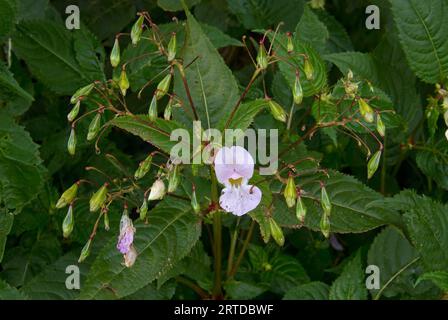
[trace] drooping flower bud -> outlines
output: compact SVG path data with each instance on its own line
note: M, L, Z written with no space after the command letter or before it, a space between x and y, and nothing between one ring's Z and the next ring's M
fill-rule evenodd
M288 37L287 44L287 51L288 53L292 53L294 50L294 46L292 38L292 34L289 32L287 32L287 39Z
M157 99L155 94L154 94L151 101L148 112L149 119L152 121L154 121L156 120L158 115L157 104Z
M297 195L296 187L294 179L292 175L290 174L288 178L286 186L284 192L284 196L288 207L290 208L294 206L296 201Z
M104 215L104 229L107 231L111 230L110 229L110 224L108 212L105 212Z
M294 102L296 105L300 105L302 103L303 97L303 91L300 80L299 75L299 74L297 71L294 86L292 91L293 95Z
M132 220L129 217L127 208L126 206L121 217L120 224L119 235L116 248L123 254L124 254L128 253L131 249L134 240L134 236L136 229L134 228Z
M303 224L304 223L307 211L307 209L303 201L301 196L299 196L297 200L296 207L296 216L299 222Z
M179 169L180 171L179 165L174 165L171 169L168 175L168 193L172 193L175 192L180 182L180 176Z
M134 246L131 246L130 250L124 255L124 265L128 268L132 267L134 264L138 255L138 254Z
M107 196L108 188L107 190L108 183L105 183L102 187L95 192L92 196L89 203L90 207L90 212L95 212L99 210L102 206L106 200Z
M386 129L384 124L379 113L377 115L377 120L376 127L377 131L380 135L380 136L384 137L386 132Z
M287 118L287 115L284 109L278 103L271 99L268 99L268 105L271 113L275 119L282 122L286 122Z
M140 40L142 34L143 28L144 17L142 14L138 19L133 26L131 30L131 40L133 45L135 46Z
M148 197L148 201L159 200L163 198L166 192L165 185L163 181L159 178L158 178L152 185L150 193Z
M120 64L121 57L120 56L120 49L119 42L118 38L115 38L114 45L111 52L110 57L110 62L112 67L115 68Z
M100 129L101 125L101 117L100 113L97 113L90 123L89 125L87 137L87 141L91 141L92 140L96 137Z
M148 209L148 204L146 198L145 198L142 204L142 205L139 210L140 218L140 220L145 220L147 215Z
M77 140L75 130L76 129L72 128L70 134L67 145L67 149L70 155L75 155L76 149Z
M328 195L326 188L323 184L321 187L321 205L324 211L324 214L330 216L332 207L331 202Z
M156 95L157 100L159 100L166 95L169 89L171 82L172 75L170 74L168 74L160 81L157 87L155 95Z
M304 62L304 72L307 80L313 80L314 78L314 68L312 64L309 59L310 58L306 58Z
M72 232L74 227L74 220L73 209L73 205L70 205L68 209L67 213L63 221L62 228L63 232L63 236L64 238L68 238Z
M77 194L79 184L80 183L76 182L69 188L65 191L63 193L59 199L56 204L56 208L59 209L60 209L66 206L72 202L75 198Z
M71 98L70 101L71 104L74 104L82 97L88 96L94 87L94 83L92 83L90 84L85 86L77 90Z
M137 181L138 180L144 177L150 169L151 167L153 155L151 154L141 162L140 163L138 168L135 172L134 177Z
M77 116L79 114L80 106L81 101L79 100L78 100L75 105L69 113L68 112L67 118L69 122L72 122Z
M92 239L89 239L83 248L81 252L80 256L78 260L78 263L82 263L90 254L91 249Z
M259 48L256 59L257 64L257 68L264 70L268 67L268 58L266 50L263 42L261 41L260 40Z
M193 187L191 198L191 204L193 209L195 213L199 213L200 211L200 206L197 200L195 189L195 187Z
M173 100L174 99L170 98L165 108L164 113L164 119L168 121L171 119L172 112L172 108Z
M330 234L330 222L329 215L324 212L324 213L321 218L320 225L320 227L321 231L325 238L328 238Z
M168 44L167 51L167 58L168 62L170 62L175 59L177 47L176 33L174 31L171 36L170 40Z
M376 151L373 155L369 160L367 166L367 176L369 180L373 175L374 175L378 168L382 152L381 150Z
M280 226L277 224L273 218L270 218L269 221L271 234L276 243L280 246L283 246L285 241L284 235L282 230Z
M365 121L370 123L374 121L374 114L373 110L369 105L363 98L359 98L358 102L359 106L360 114L364 117Z
M126 71L125 69L122 69L119 80L119 87L123 96L126 96L126 93L130 86L129 81L127 76Z

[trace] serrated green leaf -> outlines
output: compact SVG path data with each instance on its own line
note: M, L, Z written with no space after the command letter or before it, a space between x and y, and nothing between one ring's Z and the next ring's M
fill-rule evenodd
M253 299L265 292L270 288L262 284L250 283L242 281L232 280L226 282L224 286L225 290L227 295L228 294L231 299L240 300L246 300Z
M436 284L439 288L445 292L448 292L448 272L444 271L436 271L432 272L426 273L419 277L416 283L416 285L422 281L425 280L429 280Z
M301 285L300 285L291 289L287 291L282 300L328 300L329 296L329 292L330 288L327 284L320 282L313 282Z
M13 224L14 218L14 216L8 213L7 213L3 210L1 210L0 213L0 262L2 261L7 237L11 230Z
M352 51L353 47L351 40L344 27L337 19L325 10L316 10L315 13L318 17L321 22L324 23L329 33L329 37L326 44L326 51L329 53Z
M159 289L155 282L152 283L139 290L133 294L126 297L125 300L170 300L174 295L176 288L176 282L173 280L167 282Z
M296 27L295 32L295 37L296 43L301 43L299 42L305 41L309 43L317 50L322 54L326 51L326 44L330 37L330 35L325 24L321 22L319 18L309 6L305 6L303 14L299 22Z
M6 67L3 62L0 62L0 99L10 101L11 97L17 96L22 98L26 100L26 101L30 101L34 100L32 96L26 91L22 88L20 86L14 78L11 72Z

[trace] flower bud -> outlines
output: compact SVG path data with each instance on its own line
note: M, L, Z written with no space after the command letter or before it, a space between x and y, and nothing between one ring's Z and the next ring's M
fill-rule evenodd
M145 220L147 215L148 209L148 204L146 199L144 199L142 206L141 205L139 212L140 210L139 214L140 212L140 218L141 220Z
M150 169L151 168L152 160L152 154L150 154L146 159L141 162L140 162L139 166L134 175L134 177L137 181L138 180L144 177Z
M307 80L313 80L314 78L314 68L312 64L307 57L304 62L304 72Z
M293 95L294 103L298 105L299 105L302 103L303 97L303 90L300 82L299 75L297 72L293 89Z
M174 31L171 36L170 40L168 44L167 51L167 58L168 62L170 62L175 59L177 47L176 33Z
M140 40L142 34L143 28L144 17L142 14L138 19L133 26L131 30L131 40L133 45L135 46Z
M287 118L287 115L285 111L278 103L271 99L270 100L269 98L268 103L270 110L271 113L275 119L282 122L286 122Z
M324 185L321 188L321 205L324 211L324 214L330 216L332 207L328 194Z
M157 100L159 100L166 95L169 89L171 82L172 75L170 74L168 74L160 81L157 87L155 95L156 95Z
M256 59L257 64L257 68L264 70L268 67L268 58L266 50L263 42L260 42L259 47L259 48Z
M126 93L130 86L125 69L122 69L119 80L119 87L123 96L126 96Z
M282 230L278 225L273 218L270 218L269 220L270 224L270 228L271 234L276 243L280 246L283 246L285 241L284 235Z
M110 62L112 67L115 68L120 64L120 49L119 42L118 38L115 38L114 46L113 47L110 56Z
M157 99L155 93L152 98L148 112L149 119L152 121L154 121L156 120L158 115L157 104Z
M77 194L78 188L78 182L76 182L69 188L65 191L63 193L59 199L56 204L56 208L59 209L60 209L66 206L72 202L75 198Z
M179 165L174 165L174 166L170 171L168 177L168 193L172 193L175 192L180 182L180 180Z
M77 140L75 130L76 129L72 128L70 134L67 145L67 149L70 155L75 155L76 149Z
M381 118L379 112L377 115L377 120L376 127L377 131L380 135L380 136L384 137L385 135L385 131L386 129L384 124Z
M88 96L94 87L94 83L92 83L88 85L81 88L77 90L73 96L71 97L70 102L72 104L74 104L79 101L80 98L83 97Z
M72 232L74 227L74 220L73 209L73 205L70 205L68 209L67 213L63 221L62 228L63 232L63 236L64 238L68 238Z
M131 246L130 250L124 255L124 265L129 268L133 266L138 256L138 254L134 246Z
M104 215L104 229L107 231L111 230L110 229L110 225L109 216L107 212L105 212Z
M97 135L100 129L101 125L101 117L100 113L97 113L90 123L89 125L87 137L87 141L90 141L94 139Z
M199 213L200 211L200 206L197 200L195 189L193 186L193 188L191 198L191 204L193 209L195 213Z
M303 202L302 197L299 196L296 205L296 216L299 222L303 224L304 223L307 211L307 209L304 203Z
M95 212L99 210L102 206L106 200L107 196L108 189L107 188L108 184L106 182L100 189L93 194L91 198L89 203L90 205L90 212Z
M294 179L292 175L290 174L288 178L286 186L284 191L284 195L287 205L289 208L293 207L296 201L297 195L296 187Z
M377 150L379 151L375 152L368 162L367 167L367 176L369 180L373 175L374 175L378 168L382 152L380 151L382 150Z
M68 112L67 118L69 122L72 122L77 116L79 114L80 106L81 101L79 100L78 100L75 105L69 113Z
M320 223L320 227L321 231L325 238L329 238L330 232L330 222L329 215L327 215L324 211L324 215L323 213Z
M89 239L83 248L81 252L80 256L78 260L78 263L82 263L90 254L91 248L92 239Z
M289 31L287 34L288 39L287 42L287 52L290 53L294 51L294 46L292 38L292 35Z
M364 117L365 121L370 123L374 121L374 113L372 109L369 105L363 98L359 98L358 102L359 106L360 114Z
M150 193L148 197L148 201L159 200L163 198L166 192L164 183L159 177L152 185Z
M173 100L170 98L165 108L164 113L164 119L168 121L171 120L172 110L172 108Z

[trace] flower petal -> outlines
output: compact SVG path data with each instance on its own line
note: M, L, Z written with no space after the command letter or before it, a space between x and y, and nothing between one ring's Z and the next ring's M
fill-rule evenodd
M216 155L214 162L215 166L215 170L217 178L220 183L225 184L230 178L237 179L242 177L248 180L252 177L254 170L254 160L251 155L247 150L242 147L238 146L233 146L229 148L225 147L221 148Z
M261 200L262 194L261 190L258 187L250 185L244 185L238 188L232 187L223 188L220 198L220 205L226 212L230 212L235 215L241 216L254 209L257 207Z

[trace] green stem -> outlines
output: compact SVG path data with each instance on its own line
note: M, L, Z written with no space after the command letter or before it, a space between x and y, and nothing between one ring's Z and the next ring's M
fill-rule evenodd
M222 269L222 236L221 213L219 210L213 211L213 226L214 248L214 275L213 298L216 299L222 299L222 279L221 275ZM216 177L211 167L211 199L213 205L217 205L218 201L218 189Z
M294 100L291 107L287 124L287 131L290 131L291 127L292 121L295 105Z
M235 227L234 231L231 238L231 242L229 254L228 258L227 269L227 276L228 278L232 270L233 263L236 246L237 241L238 237L238 229L240 221L240 217L238 217L236 226Z
M248 233L242 247L241 251L233 268L229 276L229 278L233 277L236 273L247 249L249 244L252 237L253 230L255 225L255 221L253 219L249 228Z

